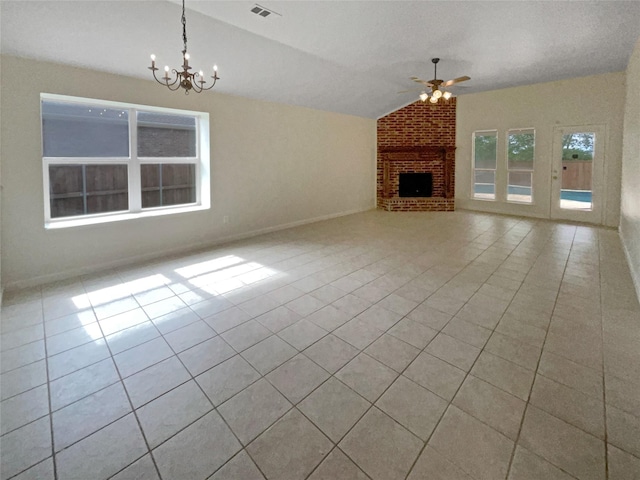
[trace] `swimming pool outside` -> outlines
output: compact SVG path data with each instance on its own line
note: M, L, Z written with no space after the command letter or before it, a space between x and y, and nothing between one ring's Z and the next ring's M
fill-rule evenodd
M562 189L561 192L561 200L568 200L577 202L592 203L592 191ZM531 196L531 187L527 187L508 185L508 195L514 195ZM477 194L492 194L496 191L494 185L486 184L475 184L474 192Z

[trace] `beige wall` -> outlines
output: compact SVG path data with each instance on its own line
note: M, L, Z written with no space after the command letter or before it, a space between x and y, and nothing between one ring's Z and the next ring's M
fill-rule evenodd
M220 240L375 207L375 164L376 124L375 120L247 99L215 93L185 95L180 92L171 92L153 82L4 56L1 83L2 182L2 282L5 287L18 287L66 277L128 262L214 243ZM56 230L44 230L40 112L40 92L210 112L212 209L205 211ZM30 72L24 76L8 75L14 71ZM223 216L229 216L229 224L223 224Z
M639 298L640 298L640 38L632 54L626 73L626 99L625 104L623 154L620 232L627 255L631 271Z
M3 157L2 139L3 133L0 127L0 306L2 303L4 288L4 284L2 281L2 272L1 268L2 262L2 203L3 190L2 173L2 155ZM0 80L2 77L2 57L0 54ZM0 90L0 100L3 93Z
M458 97L456 145L456 207L500 213L548 218L550 214L551 199L551 170L553 130L555 126L605 125L607 133L605 148L604 210L603 223L609 226L617 226L619 221L621 158L622 154L622 127L624 106L624 72L620 72L466 95ZM533 127L536 131L535 168L533 184L535 204L531 205L484 201L471 199L472 181L471 157L472 153L472 135L474 131L496 129L502 137L508 129ZM505 151L498 149L498 164L505 164ZM506 173L502 176L498 181L506 181ZM605 95L597 95L597 91L604 91Z

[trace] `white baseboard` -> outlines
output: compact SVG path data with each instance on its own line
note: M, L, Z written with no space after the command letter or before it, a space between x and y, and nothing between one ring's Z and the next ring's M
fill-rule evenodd
M299 226L363 212L376 208L366 208L349 210L296 221L232 235L220 237L210 241L199 242L174 248L157 251L146 254L136 255L111 261L39 276L7 283L4 287L7 291L32 287L76 277L83 275L93 274L131 264L140 264L165 257L188 253L194 251L214 247L231 242Z

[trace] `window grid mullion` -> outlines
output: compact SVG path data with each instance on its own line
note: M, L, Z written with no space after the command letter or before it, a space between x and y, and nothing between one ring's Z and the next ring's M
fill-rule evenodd
M82 164L82 191L83 205L84 215L88 214L87 201L87 190L86 185L87 181L86 172L86 164Z
M142 204L141 169L138 157L137 116L136 109L130 107L129 112L129 124L130 146L129 179L129 208L132 213L139 213L142 209Z

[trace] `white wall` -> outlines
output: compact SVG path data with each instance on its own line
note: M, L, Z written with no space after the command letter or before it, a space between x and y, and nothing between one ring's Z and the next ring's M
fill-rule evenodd
M1 80L2 191L2 283L8 288L26 286L162 254L214 243L223 239L300 222L375 208L375 166L376 124L375 120L247 99L210 92L186 96L151 82L47 63L4 56ZM41 145L40 92L210 112L212 209L206 211L55 230L44 230ZM29 73L17 76L8 74L16 71ZM223 216L229 216L229 224L223 224ZM228 75L223 81L234 81Z
M621 158L622 154L622 131L624 104L624 72L619 72L472 94L459 96L457 100L456 149L456 207L460 208L534 217L549 218L550 211L553 127L558 126L570 126L604 124L608 131L605 146L605 199L603 223L609 226L617 226L619 221ZM534 127L536 132L534 186L535 205L531 205L475 200L471 198L472 172L471 163L473 131L497 129L502 137L508 129ZM505 151L498 150L498 163L505 163ZM605 94L597 95L601 90Z
M622 173L621 211L620 228L621 237L626 251L631 272L640 299L640 39L639 39L632 54L626 73L626 95L624 119L624 131Z

